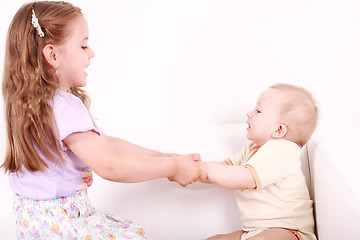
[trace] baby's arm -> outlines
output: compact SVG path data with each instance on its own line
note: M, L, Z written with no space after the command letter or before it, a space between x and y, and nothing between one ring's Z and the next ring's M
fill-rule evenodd
M254 189L256 186L255 180L251 172L245 167L237 165L227 165L222 163L216 162L197 162L202 169L206 174L208 178L202 178L201 181L209 183L214 183L222 187L230 189L238 189L242 190L247 189Z

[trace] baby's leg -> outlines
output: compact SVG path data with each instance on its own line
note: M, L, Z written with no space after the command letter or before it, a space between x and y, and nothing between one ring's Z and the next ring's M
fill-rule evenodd
M255 236L248 239L249 240L299 240L295 234L289 230L280 228L275 228L267 230L266 230L260 233Z
M226 234L219 234L211 237L206 240L240 240L240 239L244 232L242 231L237 231L232 233Z

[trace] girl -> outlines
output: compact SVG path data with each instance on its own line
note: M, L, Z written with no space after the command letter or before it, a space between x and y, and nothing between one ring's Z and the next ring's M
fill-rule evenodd
M86 190L92 183L92 170L105 179L117 182L137 182L166 177L184 186L197 180L202 173L195 162L201 160L198 154L184 155L166 154L144 148L114 137L106 136L97 129L88 112L89 98L80 87L85 87L87 74L85 70L94 54L88 43L88 26L80 9L65 2L42 2L27 3L20 8L14 17L8 31L4 75L2 90L4 99L7 125L7 148L5 160L2 166L10 175L10 184L16 194L14 207L17 218L17 239L102 239L128 238L133 239L148 239L143 229L131 221L94 210L90 205Z

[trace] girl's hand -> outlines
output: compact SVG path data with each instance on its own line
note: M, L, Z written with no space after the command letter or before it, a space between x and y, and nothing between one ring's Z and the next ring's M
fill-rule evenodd
M175 174L171 177L167 178L171 181L175 181L180 185L184 187L193 182L197 181L200 177L202 173L202 171L198 166L195 161L201 161L201 158L199 154L190 154L188 155L179 155L175 157L176 164L177 166L177 170Z

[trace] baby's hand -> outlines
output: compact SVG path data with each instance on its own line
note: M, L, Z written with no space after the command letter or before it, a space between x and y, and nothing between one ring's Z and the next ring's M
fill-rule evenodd
M180 155L174 158L177 164L177 170L174 176L167 178L171 181L175 181L179 184L184 187L191 183L196 181L201 177L202 171L195 162L201 161L201 158L199 154L191 154L187 155Z

